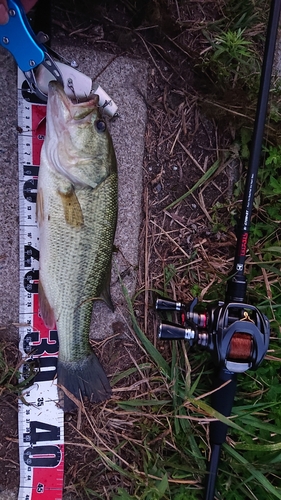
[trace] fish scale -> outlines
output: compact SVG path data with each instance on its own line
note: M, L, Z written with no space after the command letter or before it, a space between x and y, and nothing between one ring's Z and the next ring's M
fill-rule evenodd
M45 248L45 252L49 254L49 272L56 277L57 288L53 290L53 301L57 302L61 293L59 285L62 281L66 283L63 293L64 297L56 323L58 328L64 331L79 331L82 324L86 340L88 339L92 308L92 301L100 296L102 291L101 287L105 278L105 271L109 267L111 258L108 254L108 247L112 246L112 227L116 221L117 191L117 176L115 172L91 193L95 194L90 211L87 205L87 191L82 189L76 194L85 215L83 227L78 229L76 235L66 224L62 232L59 223L63 217L63 206L50 206L51 217L49 230L51 236L45 238L49 241ZM65 337L60 338L60 358L64 360L69 359L70 354L73 350L75 360L81 359L90 352L90 346L88 342L80 343L75 336L71 338ZM94 239L92 232L87 229L95 226ZM67 308L64 303L70 304ZM64 252L67 246L68 252Z

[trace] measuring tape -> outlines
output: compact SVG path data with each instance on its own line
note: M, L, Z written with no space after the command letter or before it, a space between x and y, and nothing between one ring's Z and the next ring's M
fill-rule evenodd
M45 133L46 105L41 103L36 96L28 91L28 85L22 72L18 71L18 133L19 194L20 258L20 326L19 330L20 340L19 348L24 360L21 370L22 379L26 379L35 373L31 386L23 391L19 404L18 424L19 438L20 483L18 500L62 500L64 465L64 427L63 410L58 407L57 383L55 378L58 354L58 338L56 330L48 330L39 314L38 301L39 254L40 247L39 234L36 219L36 193L41 151Z

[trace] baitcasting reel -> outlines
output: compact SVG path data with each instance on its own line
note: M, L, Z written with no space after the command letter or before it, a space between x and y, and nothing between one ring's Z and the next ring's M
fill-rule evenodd
M180 323L162 323L159 328L159 338L165 340L187 340L191 346L197 344L211 352L215 365L221 368L225 368L234 373L242 373L249 369L256 370L267 352L270 334L270 326L267 317L254 306L242 303L229 303L219 302L211 306L203 313L193 312L197 302L197 298L188 304L158 298L156 302L156 310L161 311L174 311L180 314Z

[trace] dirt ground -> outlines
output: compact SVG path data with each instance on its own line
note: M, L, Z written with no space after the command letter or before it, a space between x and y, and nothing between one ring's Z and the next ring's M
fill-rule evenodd
M207 255L213 255L212 266L216 263L222 273L229 269L228 259L234 245L235 239L229 228L212 231L213 225L223 221L223 211L217 214L211 211L217 202L225 201L230 196L238 165L234 162L226 161L223 167L219 167L207 184L195 191L182 202L168 210L168 206L189 190L217 160L223 158L224 151L232 140L228 123L218 125L213 110L208 103L211 87L206 92L207 80L195 62L209 45L201 30L220 16L220 2L213 1L167 2L158 1L131 2L123 0L90 3L85 0L68 2L66 7L61 0L53 6L53 33L64 33L74 45L76 39L117 56L122 54L147 61L149 68L149 78L146 99L148 116L145 145L143 209L143 224L140 240L139 292L134 308L144 332L153 340L158 320L152 308L153 296L148 290L163 289L164 269L177 270L177 280L169 281L168 290L178 300L189 301L194 293L194 283L204 284L204 269L211 275ZM65 459L66 493L74 494L73 498L79 498L73 485L85 477L89 488L94 488L97 481L105 486L119 484L114 472L105 474L104 465L97 460L97 452L92 448L79 447L83 426L77 434L77 415L69 415L66 419L65 431L66 451ZM19 474L17 432L17 409L16 396L2 394L0 401L1 442L0 447L0 490L17 488ZM115 340L99 344L100 355L108 374L114 375L131 366L134 360L145 362L145 355L135 340L124 340L116 333ZM103 418L105 410L99 407L91 410L96 417L96 430L102 439L107 431L107 420ZM85 473L87 464L96 462L96 475L91 479ZM133 392L122 393L122 381L115 385L115 395L129 398ZM190 264L188 271L181 266L182 256L188 257ZM124 424L124 432L136 440L133 429ZM115 424L122 436L122 421ZM6 348L15 353L16 342ZM127 387L134 383L132 379L126 382ZM197 248L196 259L192 255ZM127 461L134 458L126 456ZM163 7L169 4L169 10Z

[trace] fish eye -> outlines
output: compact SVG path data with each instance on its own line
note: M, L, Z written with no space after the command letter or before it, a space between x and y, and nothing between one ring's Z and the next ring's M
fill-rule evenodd
M98 132L102 132L101 133L106 131L106 123L102 120L100 119L95 121L95 126Z

